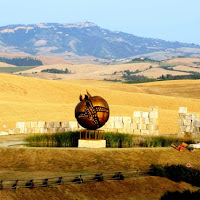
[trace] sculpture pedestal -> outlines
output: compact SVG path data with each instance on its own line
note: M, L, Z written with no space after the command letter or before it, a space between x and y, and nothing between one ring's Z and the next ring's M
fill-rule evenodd
M105 132L102 130L89 130L83 129L85 130L80 130L80 139L78 141L78 147L85 148L104 148L106 147Z
M89 140L79 139L78 142L78 147L81 148L105 148L106 146L106 140Z

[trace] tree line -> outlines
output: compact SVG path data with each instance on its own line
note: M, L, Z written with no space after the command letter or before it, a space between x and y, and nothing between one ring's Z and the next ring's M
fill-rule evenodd
M27 57L11 58L0 57L0 62L5 62L3 63L11 64L17 66L36 66L43 65L42 61L35 58Z

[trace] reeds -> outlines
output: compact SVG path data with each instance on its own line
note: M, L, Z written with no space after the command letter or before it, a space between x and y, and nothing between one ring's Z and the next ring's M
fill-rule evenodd
M113 133L109 132L110 133L105 133L106 145L107 147L114 148L120 148L141 147L167 147L171 146L172 143L179 144L183 142L189 143L193 143L195 142L191 139L186 139L174 137L160 136L138 136L130 134L117 133ZM44 134L37 134L27 137L25 141L29 143L31 146L44 147L78 147L79 132L63 132L65 133Z

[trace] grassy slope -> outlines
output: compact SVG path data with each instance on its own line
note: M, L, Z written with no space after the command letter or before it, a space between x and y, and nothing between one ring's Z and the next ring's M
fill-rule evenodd
M197 189L188 184L183 182L179 183L176 183L165 178L153 177L143 177L139 178L127 179L123 181L109 181L92 183L80 184L67 185L63 186L59 186L51 188L46 188L24 189L17 189L16 191L10 190L4 190L0 191L0 199L8 200L15 199L19 200L23 199L36 200L38 199L47 200L51 199L56 200L64 199L71 200L105 200L109 200L113 199L122 200L142 200L159 199L167 190L174 191L176 190L181 191L188 189L193 191Z
M200 158L200 151L190 152L189 151L179 152L171 148L137 149L64 149L22 148L0 148L0 166L1 172L0 179L42 178L53 176L67 175L69 172L74 173L115 171L143 168L148 168L151 163L172 164L185 164L189 162L196 168L200 168L199 162ZM75 200L108 199L158 199L168 190L173 191L177 190L182 191L188 189L193 191L199 189L183 182L176 183L168 179L159 177L140 177L138 178L126 179L123 181L108 181L96 183L88 183L81 185L78 184L74 185L59 186L51 188L22 189L12 190L4 190L0 191L0 199L10 200L13 199L68 199Z
M187 106L189 112L200 113L199 107L200 107L199 93L200 87L200 81L196 80L196 81L187 80L181 81L172 81L143 84L137 84L133 85L129 84L114 83L88 80L54 81L36 79L4 74L0 74L1 83L0 84L0 110L1 114L0 127L1 131L4 123L9 128L14 128L17 121L37 121L41 120L48 121L60 121L75 120L74 113L74 109L79 101L79 95L85 93L86 89L93 95L99 95L106 99L110 107L111 116L131 116L135 110L148 111L149 106L159 106L159 130L161 134L170 134L177 133L178 129L177 120L179 106ZM182 98L183 95L186 98Z
M127 170L143 168L148 168L152 163L163 164L181 164L186 165L186 163L190 163L195 168L200 169L200 151L197 150L192 153L186 150L182 152L180 152L172 148L145 148L133 149L135 148L127 149L78 149L76 148L72 149L68 148L63 149L53 148L0 148L0 159L1 179L7 179L12 177L25 178L37 178L41 177L52 176L56 176L67 173L80 171L83 172L99 172L110 171Z

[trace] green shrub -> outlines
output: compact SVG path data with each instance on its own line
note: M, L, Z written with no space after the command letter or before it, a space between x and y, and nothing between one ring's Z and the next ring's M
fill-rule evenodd
M116 148L120 148L141 147L168 147L173 143L180 143L180 145L183 141L187 143L192 143L195 141L189 140L185 140L178 138L159 136L154 136L150 137L144 136L138 136L130 134L116 133L108 132L110 133L105 133L105 135L106 143L107 147ZM66 147L78 147L79 132L63 132L65 133L44 134L42 134L30 136L25 140L28 142L34 144L34 146L38 145L39 146L45 146ZM91 133L91 138L94 138L94 133Z
M186 190L183 192L182 193L177 191L173 192L168 191L159 199L162 200L177 200L181 199L188 200L199 200L200 198L200 190L194 192L188 191L190 190Z
M150 175L165 177L166 177L174 181L178 182L182 181L187 182L191 184L199 187L200 185L200 170L195 169L186 167L187 166L179 165L163 166L159 164L152 164L150 167Z

